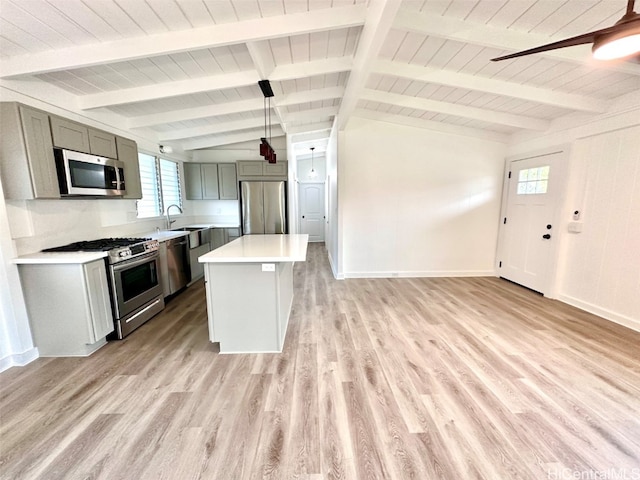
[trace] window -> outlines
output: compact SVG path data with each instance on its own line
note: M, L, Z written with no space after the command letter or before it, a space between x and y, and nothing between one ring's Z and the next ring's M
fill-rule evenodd
M549 174L550 167L547 166L519 170L517 190L517 195L543 194L547 193Z
M177 163L169 160L163 159L139 152L139 161L142 190L142 199L137 201L137 214L138 218L144 218L161 216L165 213L168 206L175 204L182 208L180 182L179 172Z

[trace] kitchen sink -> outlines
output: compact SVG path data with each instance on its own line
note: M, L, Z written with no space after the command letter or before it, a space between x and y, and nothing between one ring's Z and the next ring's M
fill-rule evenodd
M180 231L189 232L189 248L192 249L196 248L205 243L209 243L209 228L197 227L180 227L171 229L171 231Z
M204 230L204 228L198 227L180 227L178 228L174 228L170 230L172 231L195 231Z

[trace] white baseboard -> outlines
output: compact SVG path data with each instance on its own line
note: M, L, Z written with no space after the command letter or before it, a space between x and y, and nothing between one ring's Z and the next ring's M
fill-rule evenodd
M345 278L344 275L338 274L334 261L331 255L331 253L327 248L327 254L330 264L331 269L333 273L334 278L341 280Z
M598 316L636 331L640 332L640 321L632 318L612 311L566 295L559 295L558 300Z
M492 270L484 270L480 271L409 271L391 272L387 271L353 272L347 272L344 274L344 278L408 278L431 277L480 277L495 276L495 272Z
M1 359L0 360L0 373L14 366L23 366L33 361L39 357L38 349L35 347L30 349L23 353L10 355Z

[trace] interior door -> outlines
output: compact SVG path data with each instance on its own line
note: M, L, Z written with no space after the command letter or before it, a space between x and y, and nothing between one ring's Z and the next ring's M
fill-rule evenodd
M515 160L510 163L510 175L505 218L503 218L503 242L500 258L500 273L502 277L544 294L549 292L553 271L558 230L558 226L554 224L563 186L563 169L561 165L561 152L519 160Z
M325 188L324 183L299 183L299 190L300 214L301 215L300 230L301 234L308 234L310 242L324 242L325 208L325 203L324 196Z

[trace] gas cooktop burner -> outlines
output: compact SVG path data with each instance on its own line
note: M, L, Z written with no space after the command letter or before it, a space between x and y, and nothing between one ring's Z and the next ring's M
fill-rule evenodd
M145 242L151 240L150 238L106 238L94 240L75 242L67 245L45 249L42 252L65 252L88 251L108 251L113 249L132 245Z

